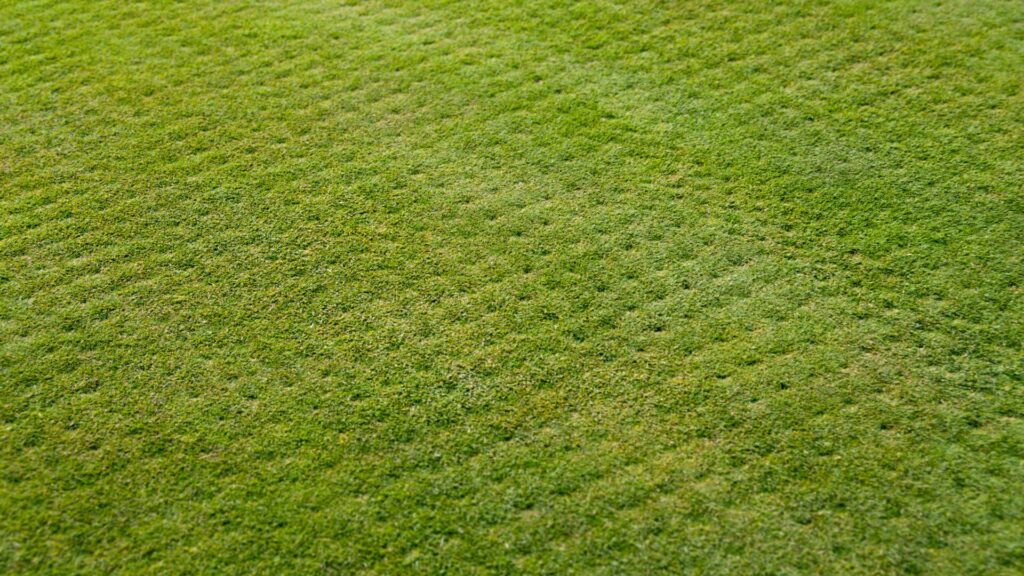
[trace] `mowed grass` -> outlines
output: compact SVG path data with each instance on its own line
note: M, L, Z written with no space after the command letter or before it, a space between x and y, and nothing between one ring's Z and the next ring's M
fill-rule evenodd
M439 573L460 574L1021 574L1024 563L1024 3L1015 0L555 2L373 0L365 3L312 0L149 2L8 0L0 4L0 572L65 574Z

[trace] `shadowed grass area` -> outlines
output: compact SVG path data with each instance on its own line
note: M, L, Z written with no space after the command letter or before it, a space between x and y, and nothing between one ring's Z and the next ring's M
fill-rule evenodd
M17 0L0 4L0 569L16 573L167 573L1019 574L1024 563L1024 4L1010 0L713 2L299 1L142 2Z

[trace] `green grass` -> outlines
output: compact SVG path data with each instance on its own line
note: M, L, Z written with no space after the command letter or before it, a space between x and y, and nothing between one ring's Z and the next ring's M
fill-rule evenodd
M1021 574L1024 561L1024 4L1017 0L556 2L374 0L364 3L312 0L151 2L8 0L0 4L0 571L27 573L871 574Z

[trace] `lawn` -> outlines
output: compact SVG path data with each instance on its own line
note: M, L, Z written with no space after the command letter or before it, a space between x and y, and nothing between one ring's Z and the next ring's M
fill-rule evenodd
M162 1L6 0L0 3L0 571L16 574L1024 574L1024 4L1018 0L652 1L369 0Z

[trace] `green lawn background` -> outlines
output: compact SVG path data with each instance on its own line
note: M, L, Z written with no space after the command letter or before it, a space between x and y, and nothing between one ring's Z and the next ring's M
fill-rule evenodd
M0 3L0 569L16 573L383 573L1020 574L1024 564L1024 3L1000 0L781 2L239 1L145 2L8 0Z

